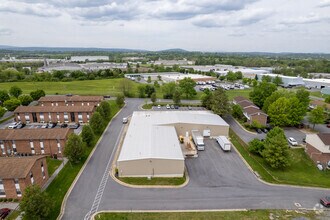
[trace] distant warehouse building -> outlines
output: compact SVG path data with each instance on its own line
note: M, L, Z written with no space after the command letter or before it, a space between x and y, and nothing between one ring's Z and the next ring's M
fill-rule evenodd
M72 56L71 58L71 62L84 62L99 61L108 61L109 59L109 57L107 56Z
M286 87L292 87L301 86L305 86L305 83L303 78L302 77L298 77L286 76L277 74L273 74L267 73L269 74L257 74L258 80L261 81L263 76L268 76L272 78L273 79L278 76L279 77L282 79L282 83L281 86Z
M186 137L190 136L192 130L198 130L211 136L228 136L229 129L229 125L219 116L206 111L161 111L157 112L153 111L146 111L142 112L134 112L121 149L117 162L118 173L120 177L182 177L184 173L184 158L178 138L181 135Z
M322 89L330 86L330 79L303 79L303 80L305 83L306 87L311 88L313 88Z
M77 122L82 123L87 123L91 117L94 112L96 108L95 106L18 106L14 112L16 122L29 123L44 123L48 122L69 123Z

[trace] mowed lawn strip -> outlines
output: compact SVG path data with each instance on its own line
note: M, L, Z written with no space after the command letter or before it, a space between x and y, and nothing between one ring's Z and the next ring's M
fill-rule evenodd
M156 177L149 179L148 179L145 177L120 177L122 178L117 178L121 181L129 184L136 185L180 185L184 183L186 179L185 177L178 177L170 178Z
M291 166L283 170L277 170L270 167L262 157L254 155L249 152L245 143L232 131L230 131L231 140L234 145L239 152L244 158L254 171L256 171L261 177L264 180L271 183L283 184L318 187L330 188L330 170L320 171L318 170L315 164L308 156L304 151L304 149L289 149L291 160Z
M270 216L274 216L274 219L290 220L294 218L303 217L309 219L314 219L318 215L312 211L306 211L297 213L293 210L250 210L248 211L234 211L212 212L174 212L152 213L136 213L132 212L128 213L101 213L96 215L94 219L97 220L108 220L112 219L121 220L155 220L153 219L162 220L182 220L186 219L193 220L239 220L269 220Z
M249 93L253 90L251 89L243 89L245 90L233 89L235 90L230 90L226 91L226 93L228 96L228 98L230 101L234 99L235 97L240 96L244 97L249 98Z
M48 157L46 158L48 170L48 175L51 176L60 165L63 161L55 159Z
M46 190L46 191L50 197L50 198L53 202L54 205L49 216L49 220L53 220L57 219L58 214L59 215L63 199L68 190L88 157L94 147L89 147L87 147L87 149L85 153L85 155L80 163L76 164L72 164L68 162L60 172L59 174L52 182ZM109 101L111 108L111 118L119 111L119 107L116 105L115 101ZM100 137L100 135L99 135L95 137L94 145L92 146L96 146L95 145Z

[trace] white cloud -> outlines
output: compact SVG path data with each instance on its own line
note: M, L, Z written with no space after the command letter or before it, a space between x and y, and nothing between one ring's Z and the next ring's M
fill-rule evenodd
M309 24L313 23L328 22L330 21L330 15L321 16L317 14L312 13L306 16L302 16L293 18L288 18L282 21L281 20L281 24L293 25L298 24Z
M319 7L330 7L330 0L323 0L319 3Z
M10 35L14 32L10 29L6 28L1 28L0 26L0 36L5 36Z
M6 12L22 14L39 16L44 17L53 17L60 16L61 14L60 10L50 5L42 3L31 4L23 2L19 2L3 0L0 3L0 12Z

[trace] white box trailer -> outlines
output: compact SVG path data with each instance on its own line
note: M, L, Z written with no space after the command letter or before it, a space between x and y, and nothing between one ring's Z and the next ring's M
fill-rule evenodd
M201 150L200 151L205 149L204 139L201 133L197 130L192 130L191 132L193 140L196 146L197 150Z
M231 151L231 145L232 145L230 141L228 140L226 136L218 136L216 139L218 143L224 152L225 151Z

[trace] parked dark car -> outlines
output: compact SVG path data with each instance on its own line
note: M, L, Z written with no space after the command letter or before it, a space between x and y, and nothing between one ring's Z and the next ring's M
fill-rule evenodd
M326 196L326 197L320 199L320 203L324 206L328 208L330 207L330 196Z
M62 128L64 128L68 127L68 124L64 123L63 124L62 123L60 127Z
M326 127L330 128L330 123L326 125L328 126Z
M22 123L20 124L18 124L16 128L19 129L20 129L26 126L26 124Z
M177 105L173 108L178 109L179 109L179 105L178 107Z
M262 130L260 129L256 129L257 133L261 134L262 132Z
M53 128L58 124L55 122L53 123L49 123L48 128Z
M265 133L268 133L268 130L265 128L264 128L261 130Z
M0 217L1 219L5 219L9 214L11 210L8 208L4 208L0 209Z
M76 124L71 124L67 127L71 128L76 129L81 125L78 123L74 123Z

